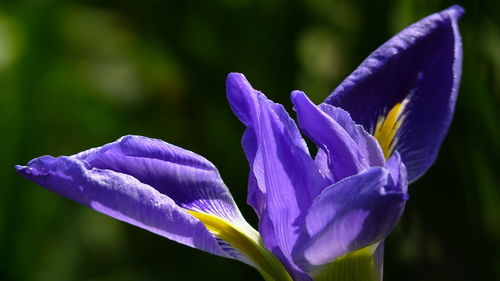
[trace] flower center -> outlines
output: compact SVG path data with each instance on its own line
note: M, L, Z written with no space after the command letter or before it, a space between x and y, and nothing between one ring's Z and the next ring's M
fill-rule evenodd
M403 113L405 108L409 101L408 99L404 99L402 102L398 103L388 112L386 116L381 116L378 118L376 126L373 135L378 141L386 159L388 159L392 153L397 142L397 134L406 116Z

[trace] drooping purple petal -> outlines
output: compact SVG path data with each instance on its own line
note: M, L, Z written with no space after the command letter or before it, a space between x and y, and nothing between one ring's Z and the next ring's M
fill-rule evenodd
M341 109L326 104L319 107L313 104L303 92L297 91L292 92L292 101L297 112L298 121L301 128L318 146L321 150L315 162L327 160L329 169L333 176L332 178L336 181L355 174L371 166L380 166L384 165L385 160L378 144L375 139L371 136L360 126L356 126L350 117L348 113ZM318 166L325 167L324 163ZM327 158L321 154L326 153Z
M151 186L171 198L181 207L196 211L212 214L233 221L239 219L241 215L228 189L221 178L219 172L213 164L201 156L189 151L157 139L153 139L139 136L125 136L90 153L76 156L93 168L108 169L121 173L130 175L142 182Z
M399 155L396 153L389 161L386 167L372 167L358 174L344 179L325 189L315 200L308 213L298 241L293 252L294 261L305 271L310 272L323 265L328 263L345 254L368 246L378 242L385 238L392 230L401 216L407 197L407 184L404 166L400 161Z
M462 45L457 23L463 12L463 8L455 5L443 11L429 16L403 30L376 50L326 99L325 103L340 107L349 112L356 123L363 125L366 130L373 133L378 121L387 115L394 106L399 103L405 104L401 118L402 122L393 140L394 144L392 151L399 151L408 170L408 180L413 181L425 172L435 160L438 151L450 124L454 108L461 75L462 57Z
M246 257L223 241L209 233L203 224L183 209L214 215L230 222L240 229L247 230L249 226L241 215L232 197L214 165L204 158L194 153L159 140L138 136L125 136L112 143L67 157L56 157L45 156L31 161L27 167L17 167L20 174L57 193L111 216L146 229L181 243L223 256L235 258L244 262L250 263ZM196 242L200 232L199 228L204 228L205 242ZM192 235L189 231L190 225L194 225ZM202 243L217 243L208 247ZM162 209L156 211L157 203ZM175 233L177 228L180 234Z
M242 74L233 73L228 76L227 83L227 94L232 110L247 127L242 140L244 150L250 164L249 189L249 195L248 202L256 211L260 219L259 230L267 247L283 261L296 280L309 279L291 262L291 250L297 238L300 223L314 198L327 183L310 156L305 143L293 121L281 105L276 104L269 100L261 93L253 89Z
M129 223L178 242L220 256L229 257L229 254L222 249L213 235L209 233L204 225L181 208L172 199L150 186L129 175L106 169L91 167L86 162L74 157L59 157L43 156L29 162L27 166L16 166L17 171L24 177L54 192L112 217Z

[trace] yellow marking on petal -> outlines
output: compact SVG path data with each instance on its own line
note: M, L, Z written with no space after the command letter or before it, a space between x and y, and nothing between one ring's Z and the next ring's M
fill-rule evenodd
M403 112L409 100L406 99L401 102L396 104L388 113L386 116L380 116L377 121L376 127L374 131L373 136L377 139L386 159L390 157L397 142L397 134L404 120Z
M212 234L227 242L233 247L245 255L252 262L267 281L292 281L291 277L278 259L270 252L264 246L258 232L249 226L248 229L244 229L225 219L217 216L185 209L191 215L201 221Z

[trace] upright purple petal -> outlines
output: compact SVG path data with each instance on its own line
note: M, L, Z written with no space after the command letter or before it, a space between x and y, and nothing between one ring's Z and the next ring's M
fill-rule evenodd
M292 92L292 101L297 112L298 121L301 128L318 146L321 150L317 158L316 162L328 160L327 164L334 180L337 181L349 176L354 175L371 166L383 166L385 161L379 146L375 139L371 136L361 127L354 124L348 113L341 109L326 104L319 107L313 104L303 92L297 91ZM326 153L326 158L322 155ZM325 167L320 164L319 167Z
M315 200L308 213L298 241L293 252L294 261L306 272L310 272L350 252L361 249L381 241L390 233L397 223L402 213L407 197L407 189L406 174L397 152L389 161L386 167L372 167L358 174L344 179L325 189Z
M249 189L249 203L256 211L260 218L259 230L267 247L280 258L294 276L295 280L305 280L309 279L293 263L291 259L291 250L297 238L300 224L313 199L327 183L310 156L305 143L292 119L288 115L282 106L269 100L261 93L253 89L242 74L233 73L228 76L227 83L227 94L232 110L247 127L242 140L244 150L250 164Z
M17 171L24 177L54 192L112 217L129 223L178 242L207 252L226 257L230 256L219 245L217 241L201 222L190 215L180 207L170 198L149 185L141 182L132 176L105 169L91 167L85 162L75 157L59 157L43 156L29 162L27 166L16 166Z
M376 50L326 99L325 103L340 107L349 112L356 123L363 125L367 131L374 133L378 122L383 121L395 106L400 105L401 113L396 116L400 124L396 124L395 131L391 132L386 149L388 152L399 151L408 170L408 180L413 181L424 173L433 163L450 124L454 108L461 75L462 57L462 45L457 23L463 12L463 8L455 5L445 10L429 16L403 30Z

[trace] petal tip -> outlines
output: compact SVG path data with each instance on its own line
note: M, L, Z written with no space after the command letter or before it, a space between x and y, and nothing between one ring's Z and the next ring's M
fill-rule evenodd
M310 101L306 94L302 91L298 90L294 90L291 94L291 100L295 107L300 104L309 102L310 104Z
M28 164L28 166L16 165L15 168L18 173L18 174L27 179L32 180L35 178L43 177L44 176L48 175L48 173L47 172L42 170L43 169L38 169L35 167L33 167Z
M232 72L228 74L226 81L226 85L227 95L230 96L242 91L244 92L247 91L253 90L252 86L250 84L246 78L242 73L240 73Z
M456 20L460 19L465 12L465 10L462 6L458 5L454 5L445 10L452 18Z
M26 169L27 168L26 166L16 165L14 167L18 173L19 172L20 172Z
M294 99L298 96L304 95L306 94L302 91L298 90L293 90L291 93L291 98Z
M295 108L297 105L299 103L304 101L304 99L307 99L305 93L299 90L293 90L290 95L290 99L294 105L294 110L296 110Z
M245 78L244 74L235 72L232 72L228 74L226 81L227 84L237 82L235 83L240 82L247 81L246 76Z
M19 175L24 176L26 176L32 174L32 170L29 166L15 165L15 169Z

